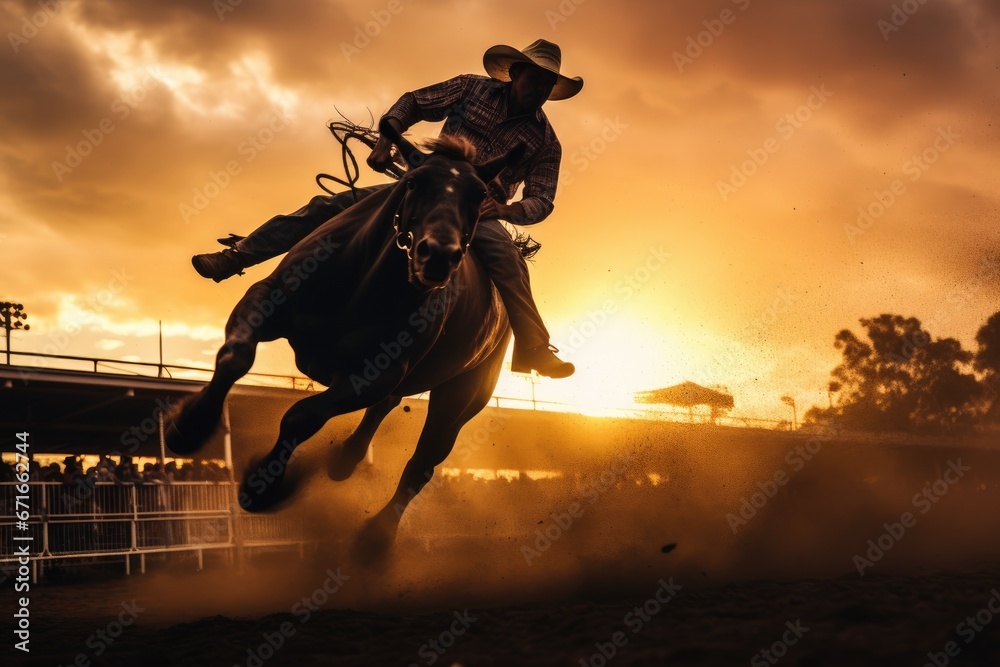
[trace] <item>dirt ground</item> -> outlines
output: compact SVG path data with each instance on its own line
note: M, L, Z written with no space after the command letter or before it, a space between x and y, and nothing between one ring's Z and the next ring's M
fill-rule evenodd
M149 573L125 577L119 562L106 573L55 574L31 590L31 653L13 650L13 594L7 586L1 592L4 643L0 665L186 665L262 667L276 665L453 666L564 665L574 667L617 665L1000 665L1000 451L827 442L809 460L797 458L807 439L744 436L732 444L722 439L729 431L692 428L690 438L655 450L630 435L612 458L592 458L559 481L441 482L406 512L398 541L383 564L353 560L349 538L382 503L398 477L398 465L335 486L318 473L281 515L308 524L321 545L302 556L293 549L262 553L232 563L216 554L199 573L191 556L149 561ZM301 463L322 471L321 460Z

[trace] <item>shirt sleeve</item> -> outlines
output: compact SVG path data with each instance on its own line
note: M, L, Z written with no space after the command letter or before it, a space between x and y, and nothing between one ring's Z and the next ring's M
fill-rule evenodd
M558 179L561 157L561 145L557 142L552 142L541 151L529 168L524 180L524 187L520 202L525 212L525 220L520 224L533 224L541 221L550 215L554 207L554 201Z
M461 75L446 81L403 94L384 116L395 118L407 129L418 121L437 122L459 109L472 78L470 75Z

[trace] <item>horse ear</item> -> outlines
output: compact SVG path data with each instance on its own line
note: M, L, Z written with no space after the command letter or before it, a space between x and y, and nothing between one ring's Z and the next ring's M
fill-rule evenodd
M428 156L415 147L398 132L388 121L388 117L384 117L380 120L379 127L379 132L384 136L388 137L398 148L408 167L413 168L420 166Z
M504 168L511 164L515 164L523 159L526 149L526 145L522 142L516 145L512 150L505 155L480 165L476 167L477 174L484 183L488 183L494 179Z

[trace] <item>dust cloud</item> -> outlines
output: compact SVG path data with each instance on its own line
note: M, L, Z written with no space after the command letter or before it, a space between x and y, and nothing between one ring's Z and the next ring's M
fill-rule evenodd
M993 511L1000 492L1000 451L977 444L891 442L853 436L827 426L790 433L763 430L488 410L465 428L452 455L404 515L395 546L382 563L357 563L351 556L352 541L364 522L389 500L415 441L423 416L416 410L390 418L374 442L374 465L363 465L349 481L334 483L325 476L328 442L350 431L343 424L300 447L290 464L307 478L290 505L279 510L280 521L300 527L310 541L301 553L295 547L267 552L251 550L233 562L210 557L208 571L179 584L177 572L153 573L141 584L166 623L208 616L257 616L276 612L305 613L309 606L399 613L530 604L609 600L648 595L666 580L695 590L739 581L850 577L974 568L1000 555L1000 515ZM513 479L475 479L469 471L519 471Z

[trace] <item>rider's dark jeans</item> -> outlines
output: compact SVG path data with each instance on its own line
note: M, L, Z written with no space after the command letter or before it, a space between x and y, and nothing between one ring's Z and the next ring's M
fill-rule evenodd
M479 221L472 245L500 293L511 322L516 346L520 349L529 349L548 344L550 337L532 297L527 265L507 231L497 219L486 219ZM307 204L293 213L273 217L235 245L249 267L286 252L325 221L354 204L350 191L331 196L316 196ZM384 184L357 189L359 200L393 184Z
M326 221L355 203L350 191L331 196L315 196L304 206L291 214L274 216L251 233L244 239L236 243L235 248L241 255L248 266L254 265L286 252ZM359 200L388 186L377 185L357 189L357 195Z

